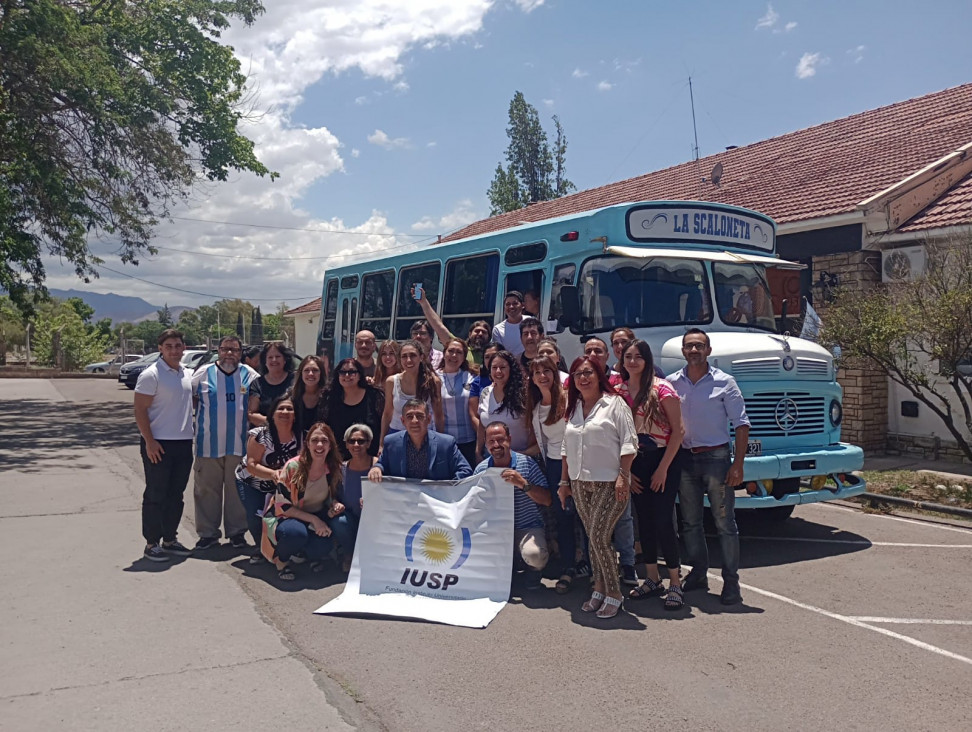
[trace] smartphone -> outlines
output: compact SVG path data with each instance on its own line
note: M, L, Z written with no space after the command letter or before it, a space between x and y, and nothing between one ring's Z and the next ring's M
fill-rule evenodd
M418 300L422 300L423 290L423 284L420 282L413 284L413 299Z

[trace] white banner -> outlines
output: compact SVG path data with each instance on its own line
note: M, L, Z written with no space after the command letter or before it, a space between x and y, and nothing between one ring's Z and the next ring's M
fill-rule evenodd
M320 614L355 613L415 618L468 627L485 628L507 603L510 589L513 545L513 487L501 479L501 470L494 468L456 483L406 480L386 477L380 484L362 481L364 503L351 570L343 593L316 611Z

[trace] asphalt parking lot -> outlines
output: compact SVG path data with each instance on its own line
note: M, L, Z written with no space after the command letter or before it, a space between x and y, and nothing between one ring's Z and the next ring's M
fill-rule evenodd
M416 622L312 615L312 611L341 591L341 578L333 569L283 585L268 567L253 567L229 546L137 576L192 593L191 604L207 606L207 584L188 579L201 571L237 587L232 603L220 598L220 613L256 613L279 633L293 656L326 681L327 700L346 710L344 720L353 726L394 730L517 729L805 729L822 725L851 729L968 729L972 725L967 698L972 672L972 531L966 528L819 504L799 507L783 525L750 524L741 543L743 605L725 609L719 602L718 570L711 572L710 593L690 593L682 613L665 613L657 599L626 603L624 615L606 623L579 612L584 595L579 582L568 596L557 596L549 579L544 590L516 596L485 631ZM130 536L117 538L127 554L117 558L118 567L95 568L121 592L135 580L141 549L137 511L141 471L129 389L106 380L0 382L0 483L5 495L17 489L17 477L43 472L48 461L72 453L89 456L113 502L105 504L130 524ZM0 679L0 703L17 704L22 696L8 669ZM0 606L3 648L17 651L20 640L10 629L9 607ZM213 698L213 705L275 703L258 697ZM37 678L56 659L17 653L23 663L38 663ZM72 531L78 515L50 511L64 531ZM39 519L7 512L0 519L8 527ZM185 634L213 632L194 623L191 614L185 618ZM30 692L57 698L56 685ZM191 497L183 539L191 539ZM7 587L22 575L7 569ZM717 542L709 545L717 565ZM3 546L9 557L19 548Z

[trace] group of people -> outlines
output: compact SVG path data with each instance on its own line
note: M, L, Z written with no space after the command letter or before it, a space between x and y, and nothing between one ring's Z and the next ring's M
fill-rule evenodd
M740 485L749 425L740 391L732 378L708 363L711 348L707 334L697 328L685 332L681 348L687 366L665 378L645 341L626 328L615 329L608 342L593 336L585 342L584 353L566 368L555 339L545 336L542 321L524 311L524 295L510 291L504 300L505 319L491 329L486 321L474 321L463 339L450 332L420 291L414 293L426 317L413 323L409 340L381 342L367 329L355 334L355 357L341 360L332 368L315 354L299 360L281 343L267 343L259 353L259 370L242 363L241 343L232 335L220 340L217 361L191 375L178 364L185 346L180 332L168 330L159 337L160 359L141 374L134 392L146 479L142 515L146 558L157 562L217 545L224 534L235 548L246 549L248 531L255 545L250 562L273 561L280 580L292 580L300 562L320 571L331 554L348 570L362 507L361 481L397 476L415 480L457 480L495 466L514 488L515 567L527 590L538 588L551 555L558 556L556 591L564 595L578 578L590 575L593 589L581 608L601 618L615 617L626 599L660 598L667 610L681 609L686 592L708 588L708 556L702 521L704 496L709 497L722 551L722 603L741 603L738 575L739 547L733 508L734 487ZM176 534L190 471L195 474L194 497L198 541L193 551L179 543ZM674 508L679 495L690 573L682 578ZM635 567L635 515L645 572L640 584ZM668 572L667 588L658 568L659 553ZM730 424L735 428L735 451L730 451ZM437 336L443 351L431 346Z

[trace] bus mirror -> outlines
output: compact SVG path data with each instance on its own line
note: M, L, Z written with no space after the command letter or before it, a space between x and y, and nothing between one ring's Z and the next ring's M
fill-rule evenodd
M559 294L561 310L559 321L560 326L567 328L573 327L579 323L580 319L580 306L577 287L572 285L565 285L560 288Z

